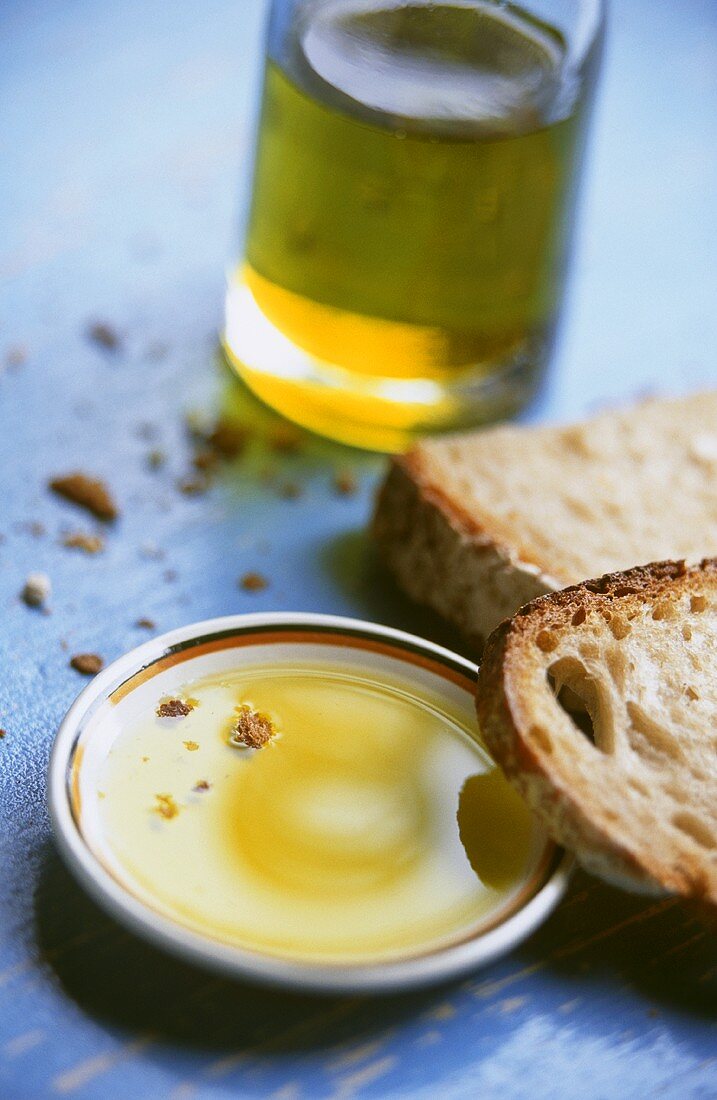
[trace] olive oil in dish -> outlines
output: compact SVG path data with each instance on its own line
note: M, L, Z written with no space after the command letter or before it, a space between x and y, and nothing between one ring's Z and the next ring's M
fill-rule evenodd
M103 839L103 860L113 875L148 905L181 924L215 940L265 954L302 961L349 964L417 956L461 941L509 911L533 866L544 858L545 844L522 802L495 768L470 728L439 699L399 680L381 680L358 665L340 670L308 664L245 667L187 683L179 700L162 700L117 735L99 773L97 796Z

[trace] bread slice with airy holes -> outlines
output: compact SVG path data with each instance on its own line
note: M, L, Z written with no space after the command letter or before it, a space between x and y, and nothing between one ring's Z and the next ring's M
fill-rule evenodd
M536 599L498 627L488 640L476 685L479 727L492 754L556 840L575 852L581 864L601 877L642 892L683 895L717 906L717 558L689 568L682 562L666 561L612 574Z
M423 441L405 456L394 459L379 497L373 530L381 555L403 588L414 600L428 605L457 627L477 651L498 622L537 595L642 562L676 557L698 562L706 554L717 554L717 391L678 399L649 401L566 427L503 426L466 435Z

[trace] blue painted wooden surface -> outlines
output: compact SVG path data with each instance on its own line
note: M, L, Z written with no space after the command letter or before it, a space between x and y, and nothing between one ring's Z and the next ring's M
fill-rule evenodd
M234 402L259 426L263 415L229 385L213 357L226 263L232 255L249 155L263 5L259 0L176 0L171 3L5 0L0 7L0 535L0 757L0 1097L157 1098L292 1097L711 1097L717 1095L717 940L675 903L632 898L578 875L565 903L541 931L512 956L463 984L397 999L319 1000L238 987L176 964L114 926L75 886L52 848L44 802L44 773L53 731L83 681L68 665L69 652L94 649L110 660L146 636L133 622L150 615L160 629L228 611L289 608L356 614L435 634L438 628L405 604L369 559L363 533L381 460L311 441L301 456L277 456L260 441L202 497L182 497L174 486L189 462L182 413ZM614 6L568 314L551 384L534 416L570 416L648 388L676 390L713 382L717 369L717 218L717 9L711 0L633 0ZM63 530L92 526L45 490L47 477L77 467L107 477L124 510L102 554L92 557L59 545ZM46 571L54 582L50 616L29 609L16 598L28 571ZM110 322L123 337L114 355L88 343L84 329L95 319ZM244 593L235 580L248 569L260 569L271 581L265 592ZM337 496L333 473L349 467L361 483L355 497ZM168 451L167 467L152 472L145 461L152 446ZM297 500L280 497L287 480L304 488ZM157 425L158 441L147 442L145 423Z

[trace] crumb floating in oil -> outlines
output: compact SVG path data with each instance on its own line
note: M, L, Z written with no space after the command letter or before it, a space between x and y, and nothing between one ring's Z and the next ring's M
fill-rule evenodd
M162 817L168 820L172 819L179 814L179 807L171 794L155 794L156 805L152 809Z
M204 792L210 789L210 783L206 780L202 779L196 783L194 787L192 788L194 792Z
M169 718L186 717L194 708L194 703L191 701L186 701L176 698L171 698L162 701L156 708L156 715L161 718Z
M259 713L247 705L242 705L238 710L238 717L231 727L229 743L236 747L258 749L264 746L275 736L276 730L270 718L265 714Z
M185 748L189 751L197 751L200 746L196 741L191 740L187 740L183 742Z

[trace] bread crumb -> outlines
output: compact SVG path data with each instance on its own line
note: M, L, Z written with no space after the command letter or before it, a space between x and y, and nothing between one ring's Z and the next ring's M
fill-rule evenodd
M176 698L171 698L163 701L156 707L156 715L161 718L165 718L186 717L194 708L194 704L190 701L186 701Z
M51 593L51 582L49 577L43 573L33 573L28 575L20 594L23 601L30 607L40 608L44 607Z
M536 643L543 652L551 652L558 646L558 638L556 634L548 630L541 630L536 637Z
M263 575L257 572L248 572L241 577L238 584L246 591L252 592L256 591L260 591L264 589L268 586L268 581Z
M155 440L159 437L159 430L156 424L148 421L141 421L136 427L134 433L136 437L147 442L151 442Z
M612 633L616 640L622 640L630 634L632 628L630 623L624 615L617 613L613 617L610 626Z
M205 494L209 488L209 484L207 478L203 476L197 477L188 477L180 478L177 482L177 488L183 495L190 496L199 496Z
M145 354L145 358L151 361L156 362L164 360L167 356L170 350L170 346L166 343L162 341L155 341L146 348Z
M150 470L157 470L165 465L167 458L166 453L160 448L154 448L149 451L146 457L146 461L147 465Z
M676 611L673 602L668 599L663 599L657 601L653 608L652 615L653 620L660 621L670 619L675 617Z
M191 740L187 740L183 742L183 743L187 751L193 752L198 750L200 746L196 741Z
M358 487L358 483L354 474L349 471L339 471L334 478L334 486L335 490L339 495L346 496L350 496L355 494Z
M298 499L302 494L302 488L297 482L289 481L280 485L277 491L280 497L287 500Z
M88 326L86 334L88 339L108 351L115 351L119 349L121 342L119 335L113 327L105 322L94 322Z
M163 560L166 555L164 550L155 543L151 542L145 542L139 548L139 556L148 560Z
M223 458L228 460L238 457L245 448L249 437L247 428L227 418L220 417L212 429L206 437L206 441L211 448Z
M2 728L0 728L0 740L4 739L6 736L6 730Z
M220 416L212 425L202 413L190 413L185 416L185 425L194 443L194 451L191 461L196 474L185 477L178 482L179 490L188 495L197 495L209 489L211 479L220 461L228 462L238 457L244 450L251 434L248 428L231 418Z
M250 706L245 704L238 708L238 716L231 729L229 743L234 746L258 749L262 747L272 739L276 732L274 725L269 717L254 710Z
M196 792L201 792L209 790L211 786L208 781L203 779L203 780L198 781L192 789Z
M296 454L301 450L303 441L301 433L299 429L290 424L277 424L268 432L268 444L273 451L286 454Z
M154 630L156 627L155 621L150 618L142 617L137 619L134 625L138 628L150 630Z
M5 356L5 361L6 365L12 368L22 366L27 361L28 353L27 348L23 345L17 345L8 349Z
M579 607L575 612L572 618L572 625L576 626L580 625L585 622L587 615L586 609L583 607Z
M53 478L49 481L49 488L55 493L83 508L100 519L107 521L112 521L118 516L119 512L106 485L103 481L91 477L78 471Z
M219 458L216 452L208 449L200 449L193 454L192 463L195 469L206 475L210 474L218 464Z
M37 539L41 538L45 535L46 531L45 525L40 521L33 520L29 521L25 521L14 525L14 528L19 531L24 532Z
M62 539L62 545L68 548L81 550L88 554L94 554L101 553L105 547L104 539L98 535L93 535L80 531L67 533Z
M81 653L73 656L70 660L70 664L72 668L84 675L92 676L97 674L103 667L104 661L100 655L93 653Z
M179 807L171 794L156 794L155 797L157 804L153 809L158 814L164 818L169 820L175 817L179 814Z
M691 595L690 606L690 611L697 613L705 611L708 605L707 599L703 594Z

